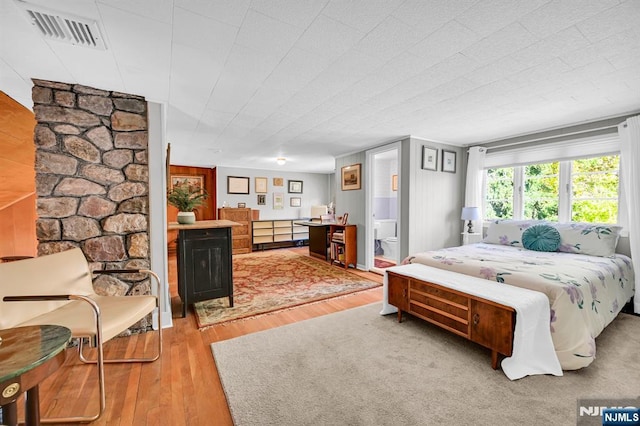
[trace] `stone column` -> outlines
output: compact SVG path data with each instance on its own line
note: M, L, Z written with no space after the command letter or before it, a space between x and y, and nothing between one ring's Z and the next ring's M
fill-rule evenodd
M34 113L37 122L34 139L36 146L36 170L38 255L45 255L77 247L82 249L92 269L149 268L148 177L147 154L148 137L147 126L147 103L143 97L91 88L86 86L39 80L33 80ZM148 277L122 274L118 276L100 276L93 282L97 293L112 295L151 294ZM150 324L144 321L134 328L147 328Z

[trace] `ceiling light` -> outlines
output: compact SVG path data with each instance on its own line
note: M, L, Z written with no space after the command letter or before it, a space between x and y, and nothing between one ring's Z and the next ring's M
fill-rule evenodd
M278 157L276 160L277 164L280 165L284 165L286 162L286 158L282 157Z

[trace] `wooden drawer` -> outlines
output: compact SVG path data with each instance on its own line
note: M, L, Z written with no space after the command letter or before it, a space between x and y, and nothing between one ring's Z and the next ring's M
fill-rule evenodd
M273 232L275 236L276 235L280 235L284 234L291 235L291 228L289 227L285 228L274 228Z
M282 227L286 227L291 228L292 224L292 221L290 220L275 220L277 221L273 221L273 224L274 228Z
M468 297L461 294L450 291L444 288L431 283L426 283L419 281L415 280L411 280L411 291L421 292L426 294L464 306L468 306Z
M430 309L420 305L410 302L409 312L428 321L436 324L448 330L468 338L468 321L452 316L445 315L443 312Z
M253 224L253 230L267 228L271 229L273 226L273 222L271 221L254 221Z
M282 234L274 235L273 237L273 241L275 242L290 241L291 239L291 233L287 233L289 234Z
M304 226L295 226L294 224L293 229L293 233L308 233L308 227Z
M293 240L305 240L309 239L309 234L307 233L294 233L292 237Z
M256 236L270 236L273 234L273 230L270 228L266 229L254 229L253 231L253 235Z
M273 242L273 236L270 235L266 236L258 236L254 235L253 239L253 243L256 244L269 243Z
M249 228L248 224L244 223L240 226L233 226L232 229L232 235L237 236L246 236L250 235L249 232Z
M412 291L411 290L410 297L411 302L416 302L416 303L445 313L454 317L462 319L466 322L469 316L469 310L468 305L461 305L438 297L427 295L429 294Z

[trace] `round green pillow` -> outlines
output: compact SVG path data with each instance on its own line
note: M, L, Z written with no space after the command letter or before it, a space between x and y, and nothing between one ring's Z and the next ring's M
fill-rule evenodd
M523 232L522 239L523 246L527 249L536 251L551 252L557 251L560 245L561 238L558 230L551 226L543 224L539 224L530 227Z

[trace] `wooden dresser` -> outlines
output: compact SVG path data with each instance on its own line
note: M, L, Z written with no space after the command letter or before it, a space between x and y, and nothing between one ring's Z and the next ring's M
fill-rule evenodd
M398 308L398 321L402 321L402 313L406 312L486 347L492 351L492 367L497 370L499 363L499 354L506 356L511 356L513 347L513 335L515 324L515 312L513 308L455 290L435 284L387 271L388 277L388 302Z
M250 208L230 208L227 207L218 209L218 220L227 220L239 223L241 225L233 227L232 232L232 254L239 254L250 253L252 250L252 212Z

